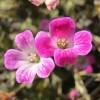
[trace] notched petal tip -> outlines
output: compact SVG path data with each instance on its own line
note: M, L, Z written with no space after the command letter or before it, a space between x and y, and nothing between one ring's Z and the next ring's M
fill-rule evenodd
M31 84L33 81L35 77L36 73L32 68L31 70L31 66L25 67L26 66L19 68L16 72L16 79L18 83L29 84Z
M38 68L37 75L41 78L47 78L51 73L54 69L55 67L55 65L52 59L50 58L42 58L41 62L38 66Z
M34 39L31 31L30 30L26 30L23 32L18 34L15 39L15 42L18 48L23 50L32 48L34 45Z
M75 22L72 18L68 17L60 17L62 18L57 18L52 20L49 25L49 29L51 34L53 35L51 36L55 36L59 38L68 38L74 34L76 26Z
M12 70L18 68L18 65L17 64L21 61L19 60L23 59L23 56L21 52L17 50L13 49L9 49L4 55L4 64L7 69Z
M80 32L75 33L74 42L74 48L77 54L80 55L86 55L91 51L92 47L92 36L91 32L84 30L82 31L78 31Z

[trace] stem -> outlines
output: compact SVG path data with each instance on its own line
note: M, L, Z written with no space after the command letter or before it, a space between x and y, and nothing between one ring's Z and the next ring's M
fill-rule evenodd
M80 76L90 76L96 79L100 79L100 73L94 74L96 73L92 73L88 74L90 73L79 72Z
M75 71L74 73L75 85L78 92L82 95L85 100L91 100L91 98L87 91L87 90L83 81L81 78L80 74L78 73L80 72Z
M21 89L25 87L26 86L22 84L20 85L13 90L12 90L11 94L14 95L16 95Z
M93 96L97 95L95 94L98 93L100 90L100 85L90 94Z

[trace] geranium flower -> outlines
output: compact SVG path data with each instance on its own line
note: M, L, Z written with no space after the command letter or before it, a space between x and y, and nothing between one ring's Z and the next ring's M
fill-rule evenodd
M46 5L49 11L50 10L55 9L58 4L59 4L59 0L29 0L31 3L37 6L38 6L44 3L44 1Z
M76 59L78 56L79 55L87 55L90 51L92 49L92 45L91 40L92 42L92 36L90 32L85 30L80 31L75 33L75 30L76 26L74 20L69 17L60 17L62 18L57 18L52 20L49 24L49 32L40 31L37 35L35 39L35 43L39 54L44 57L48 57L53 56L56 64L59 66L64 66L66 64L74 64L76 63Z
M17 35L15 39L15 42L18 48L19 49L11 49L6 52L4 56L4 64L7 69L12 70L17 69L16 74L16 79L18 83L26 83L24 84L32 83L32 82L34 79L37 73L37 76L41 78L45 78L48 77L53 70L55 66L55 65L52 59L50 58L46 58L40 57L37 53L37 49L35 47L34 43L34 39L32 35L32 32L29 30L27 30Z

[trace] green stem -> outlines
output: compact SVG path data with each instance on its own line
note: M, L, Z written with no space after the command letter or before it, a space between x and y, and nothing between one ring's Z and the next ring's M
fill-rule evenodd
M74 73L75 85L76 88L79 93L83 96L84 100L91 100L91 98L87 91L87 90L84 84L83 80L82 80L80 75L78 71L77 73L76 70Z
M79 72L80 76L90 76L96 79L100 79L100 73L89 73Z

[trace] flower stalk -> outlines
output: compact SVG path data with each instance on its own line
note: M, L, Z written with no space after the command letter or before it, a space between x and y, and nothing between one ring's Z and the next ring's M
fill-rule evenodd
M74 72L75 86L77 90L82 96L84 99L82 100L91 100L91 97L88 93L84 83L81 77L80 73L75 70Z

